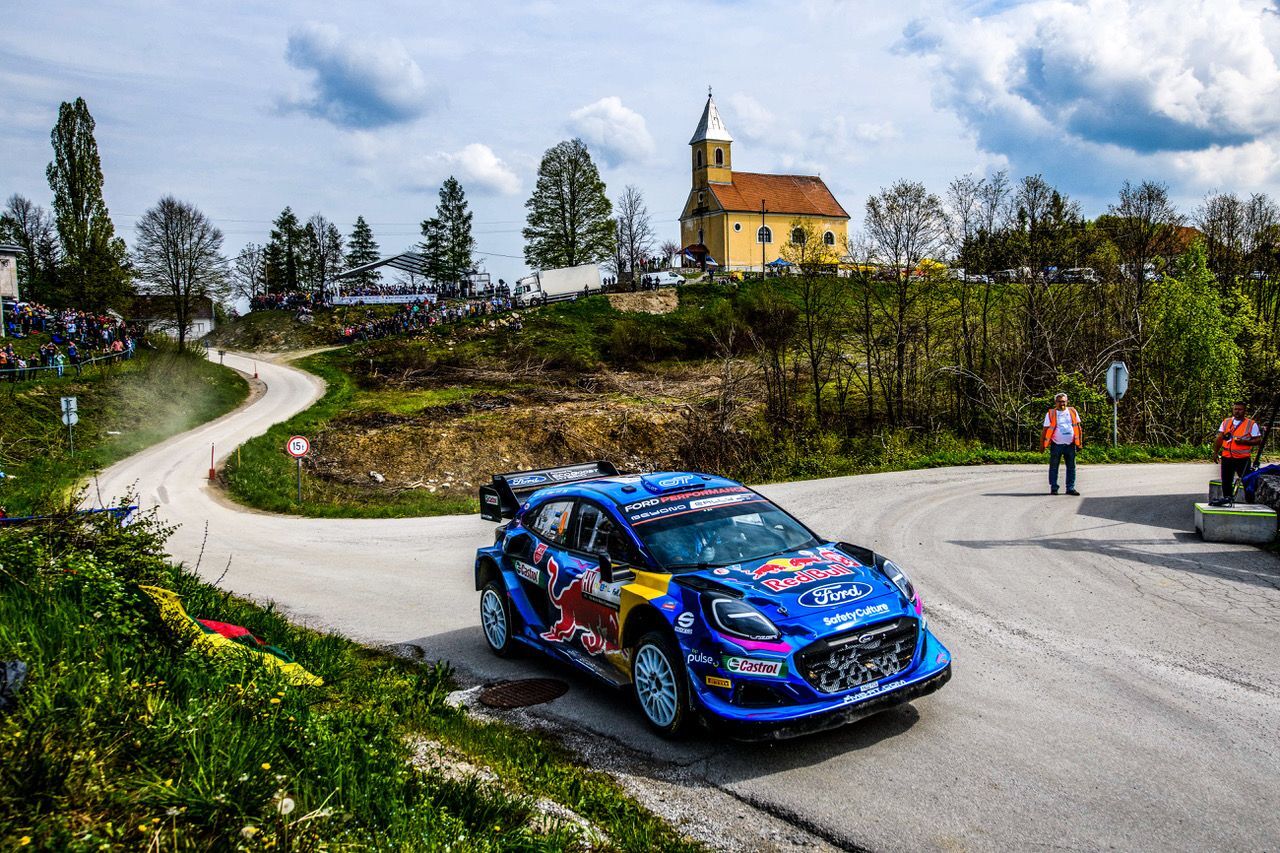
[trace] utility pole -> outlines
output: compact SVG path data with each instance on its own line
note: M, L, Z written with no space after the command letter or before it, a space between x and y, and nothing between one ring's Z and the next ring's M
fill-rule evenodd
M761 279L763 282L766 272L765 260L766 262L766 245L764 237L766 206L764 198L761 201L761 225L758 234L760 239L762 264L761 271Z

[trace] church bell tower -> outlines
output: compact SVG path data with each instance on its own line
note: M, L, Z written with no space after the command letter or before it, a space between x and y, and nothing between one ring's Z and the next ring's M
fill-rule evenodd
M690 142L693 185L694 189L704 188L710 183L732 183L731 148L732 138L721 119L709 88L707 100L700 121Z

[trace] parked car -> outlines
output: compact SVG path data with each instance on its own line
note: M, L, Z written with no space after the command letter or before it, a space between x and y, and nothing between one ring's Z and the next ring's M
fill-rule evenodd
M699 719L742 739L774 739L835 727L938 690L951 676L951 655L929 628L919 592L897 564L867 548L821 537L758 492L725 478L689 471L622 476L607 462L498 474L480 492L482 518L506 522L496 529L493 544L477 549L475 567L482 633L492 652L503 657L525 648L562 660L611 686L632 692L648 725L662 736L675 736Z

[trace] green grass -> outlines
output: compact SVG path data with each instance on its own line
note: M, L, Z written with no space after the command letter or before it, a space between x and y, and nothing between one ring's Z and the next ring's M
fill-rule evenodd
M0 502L11 517L37 513L65 504L68 493L88 475L161 440L215 418L241 404L248 392L247 383L237 374L193 354L180 355L168 348L157 351L141 349L135 359L97 369L87 369L82 377L67 376L60 380L0 385L0 394L5 414L0 420L0 468L8 476L0 482ZM60 396L77 396L80 421L75 428L75 454L71 453L68 430L60 421Z
M162 551L165 532L149 517L123 530L100 518L76 518L37 530L16 528L0 530L0 660L23 660L31 669L15 710L0 715L0 847L57 850L120 849L366 849L557 850L581 847L576 828L558 826L541 835L529 825L532 795L555 799L600 827L620 850L694 850L668 826L626 797L608 777L582 768L543 735L473 721L443 700L453 685L446 665L423 666L289 624L279 613L224 594L168 560ZM279 674L239 657L228 660L194 654L166 628L136 584L158 584L180 593L190 615L244 625L326 680L323 687L292 687ZM451 748L492 761L509 790L449 779L410 767L410 735L430 733Z
M350 376L337 365L349 356L336 353L320 353L298 361L297 365L323 378L328 384L325 395L310 408L244 444L225 466L221 476L231 496L247 505L269 511L319 517L410 517L478 512L478 500L436 495L421 489L371 494L369 489L320 479L304 473L301 503L297 500L296 462L282 451L291 434L308 435L317 451L322 450L325 430L332 419L362 411L384 411L401 414L412 413L415 405L428 406L467 399L475 389L454 389L437 392L414 392L413 399L358 391Z

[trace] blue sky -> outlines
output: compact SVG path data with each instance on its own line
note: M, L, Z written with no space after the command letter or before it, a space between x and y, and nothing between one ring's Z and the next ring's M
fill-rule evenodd
M1280 15L1271 0L1149 0L1140 4L1121 0L945 3L922 0L729 0L691 3L539 2L464 4L166 3L45 1L9 5L0 64L0 194L19 192L47 206L48 138L60 101L85 96L96 121L110 211L127 240L138 216L165 193L199 204L226 233L228 254L266 236L270 222L287 203L303 218L319 210L348 232L357 214L364 214L387 252L409 247L433 209L440 180L454 173L472 200L478 245L491 273L509 279L523 273L521 227L539 158L547 147L576 134L589 144L614 199L628 183L643 190L661 238L674 240L688 185L687 142L710 84L734 141L734 165L744 170L821 173L859 226L866 197L901 176L921 181L939 194L959 174L1008 168L1014 176L1038 172L1082 202L1086 214L1102 213L1124 180L1163 179L1188 212L1211 190L1280 193Z

